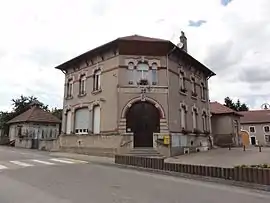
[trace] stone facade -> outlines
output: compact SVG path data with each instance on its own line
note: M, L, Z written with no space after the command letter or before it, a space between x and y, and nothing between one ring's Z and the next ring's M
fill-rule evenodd
M89 151L107 149L113 153L126 153L136 145L134 132L128 125L128 115L134 105L140 103L148 103L154 106L159 116L159 120L156 130L152 132L152 142L151 146L165 156L170 156L192 151L207 150L209 146L209 138L211 131L209 104L208 80L214 73L194 59L185 52L168 41L138 36L132 36L118 39L105 45L84 54L57 67L65 73L65 90L62 125L61 148L66 149Z

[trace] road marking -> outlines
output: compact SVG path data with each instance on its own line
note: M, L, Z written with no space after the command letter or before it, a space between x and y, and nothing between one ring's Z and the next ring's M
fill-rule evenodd
M3 165L0 165L0 170L3 169L7 169L7 167Z
M77 163L86 163L84 164L88 163L89 163L89 162L81 160L72 159L68 158L62 158L65 160Z
M27 167L34 166L34 165L22 162L18 161L10 161L10 163L11 163L22 166Z
M55 165L55 163L45 161L37 160L31 160L34 162L40 163L48 165Z
M75 163L70 161L59 159L54 158L49 160L62 163L73 164Z

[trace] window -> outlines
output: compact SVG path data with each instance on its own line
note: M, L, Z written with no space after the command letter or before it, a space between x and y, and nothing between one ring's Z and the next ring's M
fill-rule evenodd
M270 135L265 135L265 141L268 143L270 143Z
M204 84L202 81L201 86L201 98L202 100L206 100L206 89Z
M197 117L198 113L197 108L193 108L192 112L193 124L193 129L197 129Z
M179 76L179 85L180 91L185 93L186 91L185 84L185 80L184 76L185 76L183 71L181 70L180 69Z
M93 122L93 133L95 134L99 134L100 132L100 106L98 105L96 106L94 106L93 111L93 119L94 117Z
M187 110L185 105L182 104L180 110L180 119L181 127L182 129L186 129L186 114Z
M249 129L250 132L255 133L255 127L254 126L250 126Z
M270 133L270 127L268 126L264 126L264 132L268 133L269 131Z
M197 95L196 91L196 87L195 78L193 77L191 77L192 93L192 96L196 97Z
M205 111L204 110L202 114L202 118L203 130L204 132L208 130L207 121L207 115Z
M152 71L151 69L152 75L152 85L156 85L157 83L158 78L157 75L157 63L153 63L152 66Z
M137 74L138 80L141 85L147 85L148 83L148 78L149 68L148 64L144 63L139 63L137 66Z
M67 111L66 118L66 129L65 130L66 134L71 134L71 111L69 111L71 110Z
M75 134L88 134L89 122L90 113L88 109L89 108L80 108L82 109L77 109L75 113Z
M100 82L101 78L100 80L101 72L101 70L99 69L94 72L93 81L93 91L96 91L101 89L101 80Z
M129 62L128 67L128 78L129 84L133 84L134 82L134 72L135 74L134 67L134 63L133 62Z
M67 98L68 98L72 97L73 91L73 83L72 79L69 79L67 85Z
M80 77L79 86L79 95L85 95L86 93L86 76L85 75L81 75Z

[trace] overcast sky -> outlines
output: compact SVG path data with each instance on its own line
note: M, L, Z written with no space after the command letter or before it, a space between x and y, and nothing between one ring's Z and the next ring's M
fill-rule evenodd
M217 76L210 78L210 100L222 102L226 96L246 102L251 109L260 108L261 104L266 102L270 103L270 0L168 0L164 1L152 0L47 0L0 0L0 94L0 110L11 110L11 99L23 94L27 96L34 95L41 101L53 107L62 107L64 83L64 76L62 72L54 69L55 66L95 47L119 37L135 34L167 39L177 44L181 30L185 31L188 41L188 52L215 72Z

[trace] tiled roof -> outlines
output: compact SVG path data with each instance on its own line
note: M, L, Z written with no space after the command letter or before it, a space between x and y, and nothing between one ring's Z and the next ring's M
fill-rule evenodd
M43 110L36 106L33 107L21 114L7 122L8 124L25 122L29 122L44 123L61 123L61 121L56 117L50 113Z
M160 41L165 42L167 42L165 41L170 42L167 40L156 38L147 37L139 35L130 35L132 36L127 36L118 38L119 40L123 40L138 41L147 41L156 42Z
M217 102L210 102L210 110L212 114L234 114L239 116L243 116L238 112L234 111L234 110L223 105Z
M270 123L270 110L253 110L249 111L245 111L240 113L244 116L242 118L241 116L240 122L244 124L245 123L251 123L249 124L256 123Z

